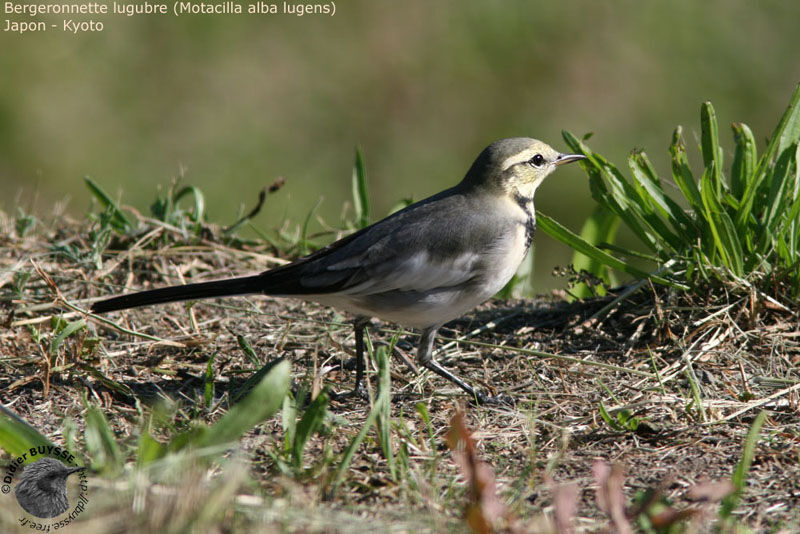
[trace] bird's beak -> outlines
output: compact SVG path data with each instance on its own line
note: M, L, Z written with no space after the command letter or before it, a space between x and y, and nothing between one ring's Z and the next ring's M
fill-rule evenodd
M579 160L586 159L586 156L579 154L559 154L555 161L555 165L558 166Z
M77 472L82 471L86 469L86 467L82 466L80 467L74 467L69 469L69 473L67 474L71 474Z

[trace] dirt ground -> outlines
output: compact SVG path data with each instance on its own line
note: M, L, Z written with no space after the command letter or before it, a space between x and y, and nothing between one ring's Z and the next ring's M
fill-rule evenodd
M608 519L598 506L592 468L596 458L623 468L625 497L654 488L677 509L703 508L686 495L699 482L729 480L741 458L745 436L759 411L768 410L735 520L753 530L790 531L800 525L800 336L797 306L776 295L743 294L720 288L700 296L647 285L608 308L615 295L569 303L554 296L537 300L492 301L440 330L438 361L481 390L513 397L514 406L473 406L457 388L429 372L415 373L397 356L392 358L392 413L398 445L405 435L428 435L416 406L421 402L430 414L436 451L411 446L409 476L424 472L428 484L408 485L391 479L377 445L366 444L358 450L340 495L330 502L320 496L325 467L297 481L278 474L268 451L281 438L280 414L241 441L257 486L239 490L271 500L286 495L310 511L303 519L280 523L290 531L338 531L333 518L340 512L381 521L382 525L412 525L421 516L424 530L454 529L463 513L464 483L443 439L456 406L463 406L481 458L494 470L499 494L517 519L528 525L552 514L558 484L574 483L579 496L573 522L578 530L607 529ZM263 363L283 356L291 361L294 385L312 388L326 383L339 392L352 386L353 333L347 317L317 304L256 296L131 310L109 316L118 326L183 345L177 346L135 337L88 318L88 329L52 350L53 316L74 320L81 315L56 303L56 295L30 261L34 259L68 302L85 309L93 299L118 292L254 272L280 262L264 250L239 250L209 240L181 245L156 227L148 245L106 253L101 266L57 251L68 245L82 252L92 248L66 229L23 239L6 234L0 250L0 321L0 388L3 403L56 443L63 439L64 418L71 418L82 429L83 397L102 408L121 444L137 440L143 410L166 397L187 406L202 398L206 365L213 354L217 396L242 384L256 367L241 349L236 336L245 338ZM371 409L367 401L353 398L329 404L334 431L312 438L306 451L312 464L324 454L341 454ZM413 361L417 334L377 321L369 333L374 344L399 336L398 351ZM711 513L692 527L704 530L711 524L716 508ZM198 417L213 422L224 407ZM315 509L324 526L308 523ZM603 408L613 422L603 420Z

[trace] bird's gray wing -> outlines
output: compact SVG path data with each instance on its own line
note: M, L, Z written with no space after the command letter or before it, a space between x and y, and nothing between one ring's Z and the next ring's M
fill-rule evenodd
M459 194L457 190L449 190L396 213L377 223L305 258L281 268L263 273L264 293L276 295L344 293L349 294L373 294L396 290L423 291L469 283L475 275L476 268L496 244L501 229L494 225L495 219L479 211L478 206L469 196Z

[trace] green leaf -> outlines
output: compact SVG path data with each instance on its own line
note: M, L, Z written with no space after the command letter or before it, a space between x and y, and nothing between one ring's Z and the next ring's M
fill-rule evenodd
M314 214L322 203L322 198L319 198L305 218L301 230L301 235L299 244L300 248L300 255L307 255L312 249L312 243L308 240L309 232L309 226Z
M756 417L751 426L744 441L742 455L732 475L732 482L736 490L722 500L719 512L719 517L726 521L730 520L733 512L740 502L745 488L746 479L753 461L755 454L755 448L758 442L759 434L767 416L767 411L761 411Z
M780 238L785 250L783 257L786 264L794 268L800 260L800 256L798 256L798 249L800 246L800 193L795 189L793 202L787 211L784 221L785 227L781 232ZM798 168L795 187L800 186L800 145L798 145L796 167ZM795 270L795 275L800 281L800 274Z
M609 254L586 241L543 213L537 213L537 226L547 234L591 258L619 271L624 272L638 278L650 278L655 282L685 289L686 287L658 276L643 271Z
M210 409L213 404L215 393L215 376L213 366L214 359L218 353L216 352L212 354L207 363L206 370L204 377L204 402L206 409Z
M598 410L602 419L615 431L619 431L623 430L619 423L609 414L601 400L598 406Z
M334 472L330 487L327 493L329 498L332 498L335 494L344 477L345 472L349 469L354 454L365 438L369 430L375 422L379 412L382 408L379 407L382 403L381 395L386 395L386 392L380 392L378 401L374 404L367 417L360 431L351 441L342 456L342 459Z
M45 437L23 419L4 406L0 405L0 447L9 455L13 458L19 457L33 447L44 445L53 446L53 443Z
M601 250L611 253L616 253L617 255L629 258L636 258L647 262L651 262L655 264L660 264L660 258L656 256L605 242L597 243L597 247Z
M697 230L696 235L701 239L701 249L708 250L715 245L707 223L704 204L698 185L690 169L684 143L682 137L682 130L680 126L675 129L670 147L670 151L672 158L672 173L673 179L694 212L694 219ZM690 269L696 267L703 270L704 265L688 265Z
M81 318L79 320L67 323L57 336L51 341L50 348L50 354L54 355L65 339L77 332L86 328L86 324Z
M86 451L92 460L92 465L95 470L108 473L115 473L121 471L123 460L113 432L101 410L92 404L87 409L84 416L85 428L84 433L85 437Z
M581 230L580 237L587 242L595 245L606 242L612 242L620 221L619 217L598 205L586 220ZM608 282L612 283L607 265L596 258L591 257L576 250L573 254L572 263L576 271L586 271ZM570 292L579 298L591 296L593 291L584 283L580 283Z
M670 146L670 151L672 158L672 171L673 179L694 211L698 214L703 213L703 205L701 195L689 166L685 146L682 139L682 129L680 126L675 129Z
M437 449L436 432L432 424L430 414L426 405L422 402L417 402L415 405L415 409L428 433L428 446L430 451L436 451Z
M352 192L357 229L364 228L370 224L370 208L369 199L367 191L367 181L365 165L361 151L357 147L352 179Z
M194 209L192 210L191 217L192 221L198 224L205 220L205 203L204 196L201 190L194 186L184 186L179 192L174 195L173 203L176 205L183 197L190 194L194 200Z
M289 389L289 379L290 363L286 360L277 360L269 372L242 401L235 405L211 428L196 440L195 444L198 448L202 447L220 445L237 441L243 434L273 415L281 405Z
M777 250L779 257L784 258L784 265L793 265L797 259L793 253L800 245L797 232L800 222L798 218L797 203L800 198L800 143L796 146L787 148L772 168L765 181L771 185L766 198L759 237L758 254L767 255L770 250Z
M375 357L378 367L378 400L375 404L379 411L377 418L377 424L380 443L384 457L387 461L390 473L393 480L397 479L396 465L391 440L391 385L389 369L389 357L385 346L379 346L375 352Z
M645 219L644 213L637 201L642 201L639 192L627 183L619 170L604 157L592 151L569 132L563 131L562 135L569 146L576 152L584 155L588 158L580 165L589 173L590 189L594 199L620 217L645 245L653 251L658 251L663 247L654 239L652 229Z
M705 169L712 169L711 179L717 199L721 197L725 187L722 177L722 150L719 141L718 126L715 111L711 102L706 101L701 106L701 147Z
M646 163L646 156L642 153L633 152L629 157L628 162L635 179L636 190L638 194L638 201L634 201L637 210L647 225L651 233L660 243L659 250L679 251L684 248L684 244L678 234L671 231L660 217L655 208L659 208L662 214L669 213L670 208L659 186L649 175Z
M305 392L302 388L294 395L287 395L283 400L281 410L281 418L282 428L284 432L284 450L287 454L291 452L295 439L295 435L297 427L297 400L305 398Z
M323 391L314 400L306 410L296 428L292 445L292 462L295 468L300 468L302 464L302 459L303 451L309 438L317 431L324 421L326 416L329 399L327 392Z
M644 152L632 154L628 162L636 181L646 190L650 200L667 219L678 234L674 237L677 246L673 250L680 250L687 242L691 243L695 240L697 231L695 225L682 208L665 193L655 170Z
M100 186L87 176L83 178L91 193L101 204L106 210L110 211L112 216L111 221L112 226L118 231L123 232L130 229L134 226L112 199L104 192Z
M713 238L715 248L722 258L723 264L737 276L743 276L743 257L741 244L732 221L720 204L713 185L714 167L715 163L711 161L711 167L706 169L701 179L701 193L706 221L709 225ZM711 250L703 250L709 258L713 258L714 254Z
M166 455L167 449L162 444L155 440L148 430L144 430L140 435L138 442L138 447L136 457L136 461L138 466L142 467L162 458Z
M615 167L606 161L601 169L608 185L609 194L602 199L609 208L616 213L650 250L657 252L661 251L663 247L656 238L656 234L647 218L643 201L638 190L630 186Z
M787 203L795 197L796 193L792 194L797 182L797 167L796 162L798 158L798 146L789 147L781 153L766 181L770 186L769 192L765 204L766 211L762 223L765 231L768 235L773 232L780 215L784 213Z
M732 126L735 144L734 155L731 172L731 193L736 199L741 201L749 185L755 178L754 174L757 158L757 151L755 139L750 129L746 124L740 123L733 123ZM740 220L737 214L737 223ZM740 203L740 209L744 208ZM736 228L740 227L738 223Z
M86 363L81 363L77 365L79 369L92 375L94 379L104 387L121 395L131 398L135 398L136 395L132 388L125 384L110 378L103 373L98 369ZM84 347L86 343L84 340Z
M784 152L786 148L800 140L800 84L798 84L788 106L771 137L767 147L759 162L758 170L758 174L765 174L768 167L771 163L775 156Z
M237 343L238 345L252 365L261 366L261 361L250 343L248 339L241 335L237 335Z
M272 361L262 366L245 381L239 388L232 392L231 399L234 403L238 402L258 383L271 371L276 361Z
M374 403L359 433L353 438L343 454L342 459L333 474L327 496L332 498L335 494L344 477L345 472L349 469L354 454L365 438L369 430L375 423L378 418L382 413L385 417L386 406L391 401L388 373L388 354L385 359L386 369L383 373L379 370L379 385L377 398ZM382 358L380 358L375 354L380 367Z

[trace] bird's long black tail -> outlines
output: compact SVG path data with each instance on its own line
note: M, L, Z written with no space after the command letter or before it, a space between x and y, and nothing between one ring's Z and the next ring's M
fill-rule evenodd
M180 301L258 293L263 292L260 275L175 286L122 295L96 302L92 304L92 312L101 313L149 305Z

